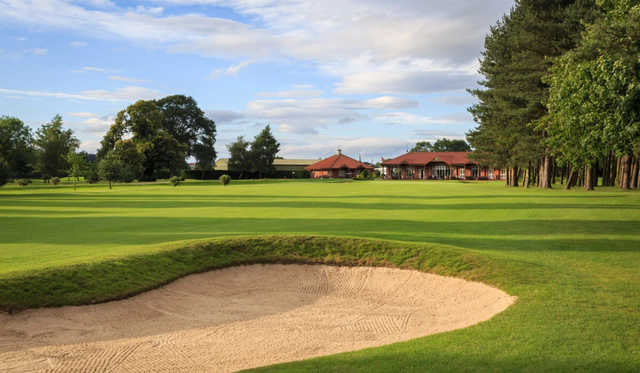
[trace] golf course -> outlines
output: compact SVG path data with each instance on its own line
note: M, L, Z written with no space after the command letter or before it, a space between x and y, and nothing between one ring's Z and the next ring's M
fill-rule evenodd
M190 274L249 264L314 264L401 268L483 282L516 298L513 304L487 321L465 328L372 348L264 367L257 371L290 372L559 371L594 371L631 372L640 370L640 193L603 187L596 191L507 188L500 182L309 181L233 181L230 185L190 180L175 187L165 183L115 184L110 191L105 184L81 185L75 192L72 185L7 185L0 190L0 315L18 315L35 308L93 304L124 299L151 291Z

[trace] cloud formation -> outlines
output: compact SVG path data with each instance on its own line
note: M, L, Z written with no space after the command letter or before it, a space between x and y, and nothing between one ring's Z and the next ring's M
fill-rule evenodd
M173 7L176 14L166 15L160 7L119 8L109 0L74 1L52 0L2 0L0 4L0 18L11 21L88 32L98 37L115 37L162 47L170 51L189 52L244 61L212 74L234 74L254 60L288 58L313 62L338 78L336 92L344 94L362 93L377 94L424 93L466 88L474 83L474 71L465 70L477 57L488 25L512 4L512 0L496 0L485 2L469 2L465 0L452 0L447 2L418 0L326 0L315 2L310 7L308 1L296 0L159 0L150 2ZM260 21L252 24L195 13L180 13L180 6L204 4L228 7L238 13ZM96 9L87 9L88 4Z
M75 93L28 90L21 90L0 88L0 94L6 95L30 97L46 97L62 99L84 100L93 101L124 101L129 102L144 99L153 99L158 98L162 95L159 91L137 86L129 86L111 90L87 90Z

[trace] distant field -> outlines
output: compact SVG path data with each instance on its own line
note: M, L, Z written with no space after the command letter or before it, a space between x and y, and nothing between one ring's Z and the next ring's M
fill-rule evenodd
M163 256L175 249L195 244L181 241L233 236L292 235L344 236L387 240L387 244L374 248L354 241L344 245L341 253L332 252L330 259L320 243L302 254L295 252L295 243L282 253L273 248L274 256L351 264L367 260L373 264L411 267L477 279L497 286L520 298L516 304L490 321L466 329L387 346L278 366L263 371L379 372L400 371L555 371L559 370L640 371L640 193L601 188L594 192L505 188L500 182L407 182L385 181L335 183L306 181L234 182L226 188L216 183L191 181L174 188L165 184L115 185L111 191L104 185L81 185L75 193L71 185L32 185L22 188L11 184L0 189L0 281L19 286L20 279L54 271L81 271L84 265L108 266L111 274L136 270L126 259L155 253L169 268L182 258ZM250 261L258 248L228 262ZM0 285L0 299L6 299L13 293ZM407 251L389 251L403 245L412 248ZM433 264L435 254L441 265ZM424 256L418 255L424 243Z

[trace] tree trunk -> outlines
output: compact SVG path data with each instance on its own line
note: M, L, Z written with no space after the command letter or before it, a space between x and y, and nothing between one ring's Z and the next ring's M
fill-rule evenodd
M539 178L539 187L545 189L551 188L551 181L550 179L551 175L550 171L551 163L551 158L547 153L543 159L541 163Z
M625 190L629 189L630 183L630 158L632 158L628 155L624 155L621 159L620 176L620 188Z
M638 188L638 173L640 166L640 159L635 158L633 163L632 164L631 174L630 189L634 189Z
M522 187L526 189L527 188L529 187L530 179L530 173L531 167L530 167L526 169L525 168L524 173Z
M593 180L593 166L589 165L585 166L584 185L585 190L590 191L594 189Z
M517 187L518 185L519 171L518 167L515 167L511 169L511 176L512 174L511 182L511 186L513 187Z
M564 187L565 190L570 190L573 185L575 177L575 172L573 167L570 167L568 176L567 177Z
M109 189L112 189L112 182L113 181L109 180Z

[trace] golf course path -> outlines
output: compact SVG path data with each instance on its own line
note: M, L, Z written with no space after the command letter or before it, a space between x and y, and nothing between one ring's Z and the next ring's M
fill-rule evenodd
M235 267L188 276L163 287L128 299L93 305L31 310L14 315L0 314L0 372L119 371L125 372L172 371L216 371L225 372L377 346L465 327L487 320L513 303L515 299L498 289L479 283L407 270L363 267L335 267L319 265L252 265Z

